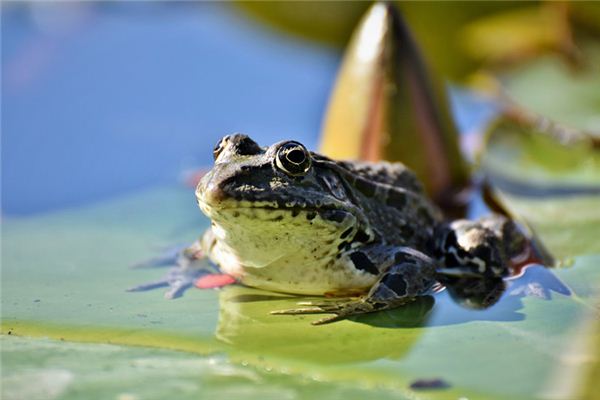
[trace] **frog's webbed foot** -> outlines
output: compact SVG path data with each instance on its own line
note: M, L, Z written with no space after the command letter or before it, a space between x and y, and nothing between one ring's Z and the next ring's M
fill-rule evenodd
M298 305L304 307L273 311L270 313L273 315L295 315L318 314L330 313L334 316L325 317L312 322L313 325L322 325L342 320L354 316L383 310L397 307L410 302L415 298L406 298L403 302L387 303L380 303L372 301L368 298L354 300L335 300L320 302L299 302Z
M199 241L188 247L175 250L171 250L166 254L133 266L136 268L169 267L168 271L161 279L136 286L128 289L128 291L133 292L145 291L163 287L169 287L165 294L165 298L172 299L181 297L185 291L193 286L195 281L204 276L217 271L203 255Z
M333 316L323 318L314 322L313 325L321 325L345 319L352 316L396 308L413 301L419 296L424 295L430 292L435 282L435 277L436 266L433 260L424 254L410 248L402 247L391 254L394 263L383 273L372 287L367 295L359 299L343 300L332 300L320 302L310 302L298 303L307 307L272 312L271 314L286 315L332 313Z

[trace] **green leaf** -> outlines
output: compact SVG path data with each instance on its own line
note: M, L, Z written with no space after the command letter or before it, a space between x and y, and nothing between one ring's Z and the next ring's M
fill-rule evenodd
M600 335L598 320L600 288L600 279L595 270L600 262L600 211L600 154L597 147L600 124L597 111L600 103L599 58L598 46L586 46L587 69L575 74L554 58L543 58L513 71L504 77L507 93L520 106L546 117L531 117L529 111L513 110L493 124L488 135L486 150L481 159L481 166L491 182L494 197L508 212L531 228L543 245L558 261L556 275L568 283L573 292L572 299L584 305L584 311L570 322L561 319L555 323L571 327L571 342L564 341L554 351L562 362L557 363L540 395L555 398L597 398L598 355L597 351ZM553 319L551 310L547 310L541 315L547 320ZM528 309L527 316L534 315L534 310ZM587 260L588 267L582 267L582 260Z
M222 355L201 358L193 354L157 349L100 344L81 344L45 339L12 338L8 336L1 336L0 341L3 351L2 364L11 367L3 372L1 394L5 400L22 399L34 400L67 399L163 399L167 398L188 399L211 398L278 399L318 397L323 398L374 399L380 398L403 399L402 395L385 388L372 390L355 384L321 382L299 376L279 374L252 367L233 365Z
M142 293L126 293L125 288L157 278L164 272L157 270L130 270L128 266L157 253L157 246L189 242L207 226L186 190L165 187L98 205L39 216L4 219L3 228L2 332L14 336L46 337L74 341L149 346L195 353L199 362L220 353L235 368L254 370L265 368L274 373L273 384L293 390L295 379L307 379L318 388L318 382L361 388L384 388L381 397L388 398L417 396L409 387L414 380L440 378L451 385L450 389L425 391L428 398L485 398L528 397L542 390L555 368L563 362L557 349L569 343L574 334L572 326L590 311L589 301L593 285L599 281L598 256L575 257L571 268L557 271L558 275L577 295L569 297L555 294L551 301L534 298L519 299L509 296L488 311L471 311L454 304L445 292L436 296L435 303L426 297L405 308L319 327L308 324L314 317L272 316L268 311L295 306L298 298L235 286L219 292L191 290L181 299L165 301L160 290ZM90 381L103 364L90 356L86 361ZM132 368L128 380L144 379L144 373ZM139 356L152 357L155 350L138 348ZM116 382L101 390L122 390ZM3 357L11 370L17 363ZM159 381L148 384L163 391ZM59 352L54 360L60 364L63 353Z
M507 93L520 105L560 123L589 133L600 137L600 46L596 43L588 43L584 42L580 44L582 50L583 68L579 70L574 70L557 57L545 56L512 70L502 77Z

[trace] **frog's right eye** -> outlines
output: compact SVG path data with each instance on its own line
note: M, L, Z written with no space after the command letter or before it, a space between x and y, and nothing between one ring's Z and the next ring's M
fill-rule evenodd
M225 146L226 141L228 140L229 136L224 136L226 137L221 138L216 144L213 150L213 154L214 160L216 160L223 150Z
M289 175L296 176L300 176L307 173L311 166L311 156L307 149L300 143L293 141L288 141L280 146L277 152L275 160L278 168Z

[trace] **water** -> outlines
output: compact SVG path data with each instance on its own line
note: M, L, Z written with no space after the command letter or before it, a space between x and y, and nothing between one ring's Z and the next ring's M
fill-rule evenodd
M3 102L2 107L2 210L4 214L28 214L84 204L158 184L176 180L182 169L211 163L211 150L218 138L234 131L247 132L264 144L293 136L314 148L325 102L336 71L338 54L331 49L288 38L281 38L242 17L226 5L207 3L181 3L174 7L159 3L13 3L3 4L2 39Z

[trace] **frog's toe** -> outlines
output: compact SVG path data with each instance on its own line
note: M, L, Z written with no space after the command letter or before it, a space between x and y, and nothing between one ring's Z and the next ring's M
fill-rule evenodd
M339 299L325 299L318 302L312 301L304 301L296 303L300 306L304 306L319 307L324 309L327 308L339 307L341 303L342 304L352 301L353 300L347 300L341 299L337 298Z
M204 268L195 268L176 266L169 269L166 275L164 275L161 279L129 288L127 291L134 292L146 291L168 286L168 289L165 293L165 298L172 299L180 297L184 294L186 290L194 286L194 283L200 278L211 273L210 269Z
M342 320L352 316L372 311L373 309L358 311L361 307L356 308L356 304L352 305L350 303L340 304L333 304L321 303L318 305L314 305L309 307L272 311L271 315L301 315L318 314L331 313L335 315L324 317L310 323L313 325L322 325ZM301 304L314 304L310 302L304 302Z
M318 306L311 307L306 307L290 309L279 310L271 311L270 314L273 315L295 315L314 314L327 313L324 309Z
M336 314L336 315L325 317L315 321L311 322L311 324L316 326L321 325L323 325L339 321L347 318L349 316Z
M390 305L383 303L375 303L363 300L357 300L355 301L348 301L344 302L334 301L316 303L314 302L302 302L298 305L305 305L308 307L274 311L271 312L272 315L297 315L312 314L331 313L336 315L323 318L311 323L314 325L321 325L345 319L354 316L377 311L389 308Z
M139 285L127 290L133 292L145 291L163 287L169 287L165 294L165 298L170 299L181 297L187 289L191 288L198 279L204 276L216 272L215 267L204 256L201 243L198 240L191 245L186 247L174 247L165 252L164 254L146 261L137 264L132 267L137 268L170 267L165 275L159 280Z

